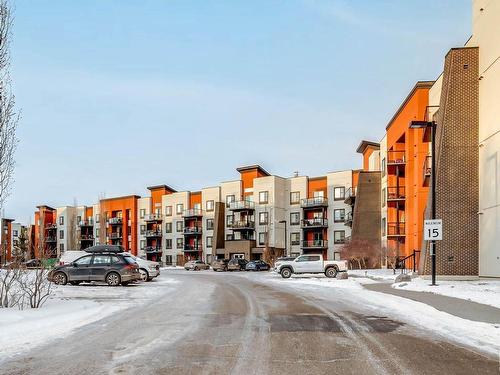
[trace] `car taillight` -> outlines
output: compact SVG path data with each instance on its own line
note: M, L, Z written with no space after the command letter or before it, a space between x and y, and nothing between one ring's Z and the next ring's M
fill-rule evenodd
M126 265L125 268L129 270L133 270L139 267L135 266L137 265L128 264L130 265Z

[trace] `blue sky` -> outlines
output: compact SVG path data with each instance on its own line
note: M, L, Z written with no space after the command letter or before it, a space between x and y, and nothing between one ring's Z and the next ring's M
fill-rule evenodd
M471 4L469 0L368 1L304 0L271 1L146 0L20 1L16 3L12 52L12 73L18 108L22 109L14 186L5 208L5 215L29 223L36 205L93 204L101 195L147 194L146 186L165 183L179 190L197 189L237 178L235 167L258 163L274 174L290 177L294 171L313 176L336 170L358 168L361 162L355 150L361 139L380 140L389 119L416 81L436 79L442 68L444 55L451 47L462 46L470 35Z

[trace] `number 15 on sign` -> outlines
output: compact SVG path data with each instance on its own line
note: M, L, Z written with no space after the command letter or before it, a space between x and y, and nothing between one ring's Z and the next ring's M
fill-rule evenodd
M424 240L429 240L427 241L436 240L442 240L442 220L440 219L436 219L434 220L424 220Z

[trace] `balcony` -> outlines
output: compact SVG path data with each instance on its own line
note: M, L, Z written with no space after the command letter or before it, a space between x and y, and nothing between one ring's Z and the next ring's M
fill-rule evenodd
M122 232L111 232L109 236L110 239L121 239L123 235Z
M230 202L229 206L229 210L234 211L254 210L255 208L255 203L251 201L245 200L240 201Z
M145 237L150 238L158 237L162 237L162 233L161 230L149 230L145 231Z
M184 235L201 235L202 233L202 227L200 226L194 226L192 227L184 227Z
M94 240L94 236L91 234L81 234L80 238L82 241L86 241L88 240L92 241Z
M144 216L144 220L147 222L159 222L163 220L162 215L157 213L152 213L154 214L147 214Z
M387 225L387 237L401 237L405 236L405 223L403 222L398 222L400 223L394 222L389 222Z
M253 221L243 220L241 221L235 221L227 224L228 229L237 230L254 230L255 226L255 222Z
M350 226L348 227L352 227L353 217L353 213L351 212L347 212L345 216L345 225Z
M387 190L387 202L391 202L404 201L405 199L405 187L403 186L399 186L397 187L388 187Z
M328 205L328 199L324 197L312 197L314 198L301 199L301 207L305 209L327 207Z
M45 230L53 230L57 229L57 224L53 223L54 224L48 224L45 226Z
M78 225L81 227L90 227L94 225L94 224L93 220L81 220Z
M203 211L200 209L187 209L189 210L184 210L182 216L185 218L198 217L202 217L203 215Z
M346 191L345 196L345 204L353 205L355 201L356 195L356 187L351 187Z
M118 217L111 217L113 218L109 218L108 223L111 225L122 225L123 221L122 218Z
M323 228L327 228L328 226L328 220L323 218L315 218L311 219L305 219L301 220L301 227L302 229Z
M303 240L301 246L304 249L324 249L328 248L328 240Z
M192 245L188 244L185 244L184 247L184 252L197 252L202 251L202 245L200 244L196 244Z
M406 162L405 155L405 151L388 151L387 154L387 165L404 165Z
M48 243L52 243L57 242L57 238L52 236L48 237L45 237L45 242Z
M156 253L154 254L162 253L162 251L163 251L161 247L151 246L146 246L144 249L145 252L148 253Z

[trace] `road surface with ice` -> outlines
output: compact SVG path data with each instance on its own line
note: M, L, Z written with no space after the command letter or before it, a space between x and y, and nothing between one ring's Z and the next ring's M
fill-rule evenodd
M330 373L355 374L499 374L499 360L492 354L479 354L475 351L452 344L440 333L410 324L388 313L375 302L381 294L348 287L336 287L322 288L315 285L297 287L297 279L281 280L279 276L266 273L215 273L211 271L189 272L176 270L164 272L162 277L173 281L173 286L161 288L160 280L140 286L157 290L155 297L141 304L133 305L77 329L70 334L53 340L10 358L1 364L1 374L257 374L321 374ZM353 280L338 280L338 285L346 285ZM374 299L373 305L367 301L367 296ZM67 286L73 293L78 288Z

